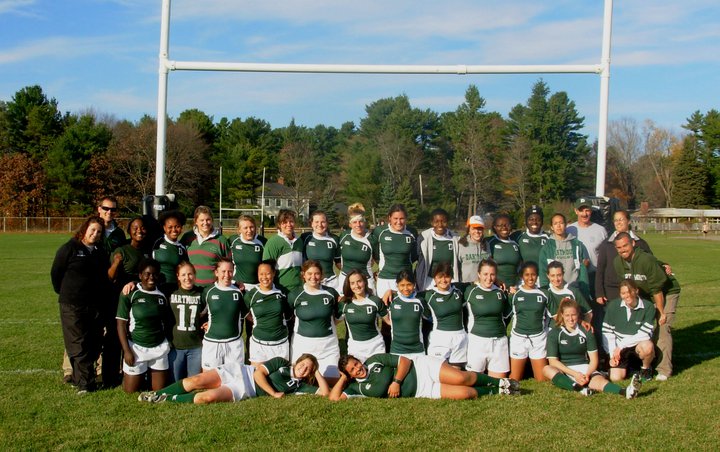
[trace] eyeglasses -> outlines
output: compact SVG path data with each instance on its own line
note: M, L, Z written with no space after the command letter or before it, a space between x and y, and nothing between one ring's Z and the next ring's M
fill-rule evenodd
M109 212L115 212L119 209L117 207L101 206L99 207L104 211Z

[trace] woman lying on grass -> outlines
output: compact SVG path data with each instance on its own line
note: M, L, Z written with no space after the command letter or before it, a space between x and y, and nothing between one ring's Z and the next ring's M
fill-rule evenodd
M639 392L641 383L638 374L634 375L628 387L622 388L616 384L610 382L597 370L598 362L598 352L594 335L579 323L580 311L578 303L572 299L568 297L561 300L556 319L556 327L552 329L548 335L547 344L547 353L549 364L543 370L544 376L557 386L563 389L575 391L587 396L596 391L618 394L629 399L635 398Z
M269 396L280 398L287 394L311 394L327 396L330 388L318 370L318 360L311 354L303 354L292 367L290 362L280 357L273 358L256 367L233 362L182 380L160 390L141 393L137 400L154 403L170 402L204 404L218 402L232 402L260 396Z
M428 356L420 356L413 360L393 354L378 354L372 356L362 363L352 356L348 355L341 358L338 365L341 372L341 377L330 393L330 400L336 401L345 400L349 397L367 397L388 398L407 397L441 399L474 399L481 395L498 394L513 394L519 392L519 386L517 381L505 378L501 379L490 377L480 373L459 370L440 359Z

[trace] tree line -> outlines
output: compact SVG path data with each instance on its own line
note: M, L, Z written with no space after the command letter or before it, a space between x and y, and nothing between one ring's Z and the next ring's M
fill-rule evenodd
M330 221L340 221L334 215L338 203L360 202L383 213L391 203L405 203L411 222L424 223L431 209L441 207L454 213L458 222L476 212L499 211L522 212L531 204L548 205L594 192L596 148L581 131L585 121L565 91L552 93L543 79L535 83L527 100L514 106L507 116L486 109L486 102L475 85L467 87L464 102L453 111L442 113L413 107L406 95L380 99L367 105L360 123L346 122L339 128L319 124L313 128L296 125L294 120L284 127L274 128L266 121L255 117L214 120L212 115L190 108L168 122L167 142L166 191L177 195L182 210L190 211L198 203L216 207L220 193L219 168L223 167L223 206L242 207L253 202L265 167L268 182L282 177L299 199L310 193L313 204L330 213ZM156 119L146 115L136 123L93 111L60 113L57 102L36 85L20 89L9 101L0 101L0 212L6 216L76 216L90 213L95 200L108 193L116 196L127 213L140 212L142 196L154 193ZM650 207L699 207L720 205L720 112L692 112L682 134L660 127L648 120L641 124L629 117L610 122L606 194L624 200L631 209L646 201Z

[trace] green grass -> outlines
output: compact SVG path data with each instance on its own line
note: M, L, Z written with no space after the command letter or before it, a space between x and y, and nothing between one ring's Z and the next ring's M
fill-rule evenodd
M485 397L475 401L389 400L355 400L336 404L315 397L297 397L278 400L266 398L213 406L145 405L118 389L77 397L69 386L61 384L62 342L56 298L49 283L49 269L55 251L68 235L38 234L4 234L0 236L0 279L2 312L0 322L0 447L13 450L62 449L121 449L174 450L201 449L380 449L399 450L414 449L447 450L490 449L536 450L541 449L687 449L716 450L720 444L720 358L720 307L718 300L717 258L720 254L720 242L656 235L646 237L657 256L670 262L683 286L675 329L675 376L665 383L647 382L640 397L630 402L615 396L600 394L587 398L560 390L547 383L522 381L523 395L518 397Z

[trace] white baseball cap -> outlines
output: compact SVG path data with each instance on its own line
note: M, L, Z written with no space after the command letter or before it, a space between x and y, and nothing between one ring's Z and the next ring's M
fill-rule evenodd
M481 216L475 215L469 218L467 222L467 226L472 227L485 227L485 225L484 221Z

